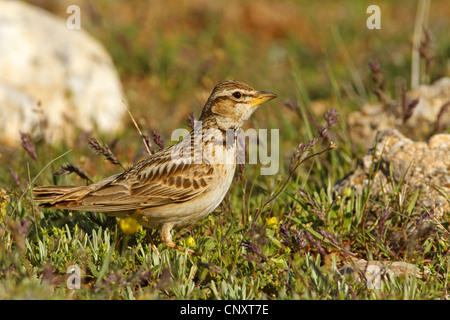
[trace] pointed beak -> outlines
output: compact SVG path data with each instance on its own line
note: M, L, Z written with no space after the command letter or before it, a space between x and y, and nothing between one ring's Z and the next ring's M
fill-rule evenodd
M257 106L265 102L273 99L277 97L277 95L273 93L266 91L258 91L258 93L256 97L251 101L252 106L251 106L252 108Z

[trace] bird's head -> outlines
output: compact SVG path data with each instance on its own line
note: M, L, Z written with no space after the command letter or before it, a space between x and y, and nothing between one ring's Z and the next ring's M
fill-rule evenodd
M258 91L246 84L238 81L228 80L217 85L212 92L202 111L199 121L206 121L208 117L213 117L219 129L223 130L240 128L243 124L257 108L261 104L278 96L273 93L265 91Z

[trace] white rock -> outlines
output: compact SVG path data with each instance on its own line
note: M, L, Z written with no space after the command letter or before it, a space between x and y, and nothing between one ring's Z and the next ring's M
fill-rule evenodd
M367 188L370 180L371 185L370 192L372 197L377 199L381 202L385 201L387 195L394 194L393 186L401 181L403 186L411 193L418 191L420 192L416 201L415 208L421 213L434 212L434 217L440 220L447 217L450 212L450 204L447 199L450 192L449 178L450 174L450 134L438 134L431 137L428 142L414 141L404 136L397 129L386 129L378 132L377 139L363 157L354 170L334 186L335 191L342 195L345 188L354 188L357 195ZM375 204L369 207L370 212L381 212L382 208ZM379 170L373 173L373 163L379 164ZM375 152L376 159L372 159ZM376 146L376 152L373 151Z
M97 129L114 133L122 127L122 117L125 113L123 93L119 78L109 55L102 45L82 29L69 30L66 21L38 8L20 1L0 1L0 142L11 146L18 145L20 140L19 131L30 132L36 130L52 143L62 139L72 139L75 127L85 130Z
M407 104L418 98L418 103L413 109L411 117L405 122L403 122L403 113L400 98L389 102L385 105L378 103L368 103L362 106L361 109L350 114L347 119L349 127L350 138L353 142L363 146L370 144L375 137L377 131L392 128L399 130L410 138L415 140L419 140L431 135L436 132L445 131L442 129L450 127L450 108L448 104L450 103L450 78L445 77L436 81L430 85L422 85L406 94Z
M401 261L367 261L362 259L346 264L338 270L341 275L352 275L357 282L365 281L369 289L380 289L381 283L382 281L391 280L395 277L408 276L413 276L421 279L423 275L419 268L415 265ZM427 274L431 271L425 265L423 274Z

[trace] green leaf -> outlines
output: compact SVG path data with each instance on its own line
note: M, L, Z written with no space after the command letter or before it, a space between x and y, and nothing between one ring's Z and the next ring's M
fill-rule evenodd
M112 246L111 245L104 260L101 268L97 276L96 285L98 284L109 271L109 268L112 254L114 250L114 247Z

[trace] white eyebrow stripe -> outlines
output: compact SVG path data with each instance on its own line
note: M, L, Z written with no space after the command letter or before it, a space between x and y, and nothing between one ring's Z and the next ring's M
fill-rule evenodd
M233 88L235 89L229 89L220 92L220 95L217 95L216 98L226 96L231 96L234 92L238 91L239 92L244 96L254 97L254 94L250 91L243 89L237 88Z

